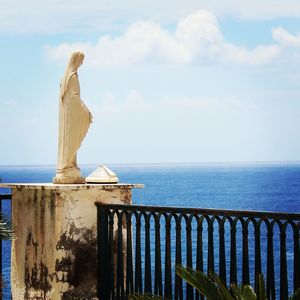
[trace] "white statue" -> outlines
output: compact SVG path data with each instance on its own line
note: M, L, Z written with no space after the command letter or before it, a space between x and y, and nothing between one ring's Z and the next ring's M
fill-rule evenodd
M70 59L60 86L59 113L59 125L58 148L58 159L56 175L53 179L53 183L61 184L74 183L84 183L86 179L81 176L80 170L77 165L77 153L92 121L92 115L89 110L80 98L80 89L77 71L84 59L84 54L81 52L74 52Z

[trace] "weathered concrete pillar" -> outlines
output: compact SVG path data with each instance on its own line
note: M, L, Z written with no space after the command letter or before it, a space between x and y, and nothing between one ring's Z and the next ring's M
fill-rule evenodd
M96 299L96 232L97 226L95 202L116 204L121 203L130 204L132 200L131 189L137 187L142 187L142 185L114 184L63 185L47 184L8 184L12 189L12 219L15 226L17 239L12 242L12 257L11 282L13 299L40 300L81 299Z

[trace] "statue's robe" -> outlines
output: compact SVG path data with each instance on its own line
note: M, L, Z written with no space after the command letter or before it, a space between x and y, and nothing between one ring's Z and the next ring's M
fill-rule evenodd
M57 174L53 181L56 183L78 183L83 182L77 163L77 152L89 128L92 119L92 115L84 103L80 100L80 88L77 73L73 73L69 79L66 91L60 100L59 109L59 136L58 155Z

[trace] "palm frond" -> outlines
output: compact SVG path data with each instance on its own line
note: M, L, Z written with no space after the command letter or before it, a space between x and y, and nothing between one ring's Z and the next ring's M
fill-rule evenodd
M3 240L11 240L15 238L15 230L13 225L11 221L8 217L2 216L2 218L0 220L0 239ZM0 214L1 216L1 211Z
M184 267L180 265L176 265L175 268L177 275L181 277L195 288L203 295L209 300L223 300L223 298L217 286L214 281L204 274L202 272L193 270L193 269L188 267Z
M295 293L291 296L290 295L289 300L300 300L300 288L298 288Z
M209 271L209 276L217 285L220 291L223 298L221 299L228 300L232 300L233 298L230 292L225 284L221 279L221 278L214 273L215 272Z
M257 298L257 297L253 288L249 285L242 285L240 288L241 293L240 296L241 294L241 299L244 300L256 300Z
M257 300L268 300L266 294L265 285L264 276L261 274L257 274Z

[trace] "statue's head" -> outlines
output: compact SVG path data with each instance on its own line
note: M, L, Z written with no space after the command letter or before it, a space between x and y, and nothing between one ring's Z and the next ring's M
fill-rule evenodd
M71 72L76 72L83 62L84 58L84 54L83 53L79 51L76 51L72 53L69 63L69 66L71 70Z
M70 78L73 74L77 72L78 68L80 67L83 62L84 58L84 54L82 52L78 51L74 52L73 52L70 58L63 78L61 82L60 97L62 99L67 89L68 83Z

